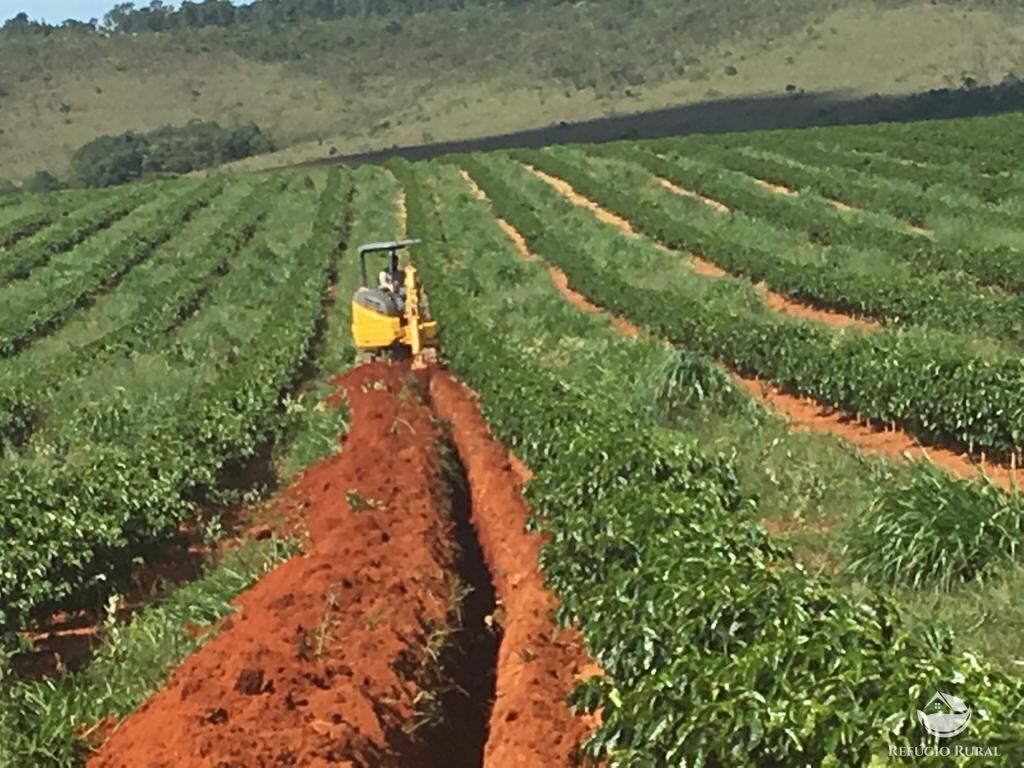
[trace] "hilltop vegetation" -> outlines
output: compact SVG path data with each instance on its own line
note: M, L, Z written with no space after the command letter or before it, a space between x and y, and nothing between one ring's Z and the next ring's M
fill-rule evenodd
M622 0L574 4L532 0L515 3L338 2L262 2L238 11L218 2L187 6L178 13L116 10L99 29L77 22L49 28L24 19L8 22L0 36L0 160L4 177L20 180L41 169L63 176L76 149L99 136L185 125L193 119L214 120L227 127L254 122L286 150L266 162L284 162L384 147L474 136L728 96L836 89L859 95L997 82L1024 69L1024 28L1019 11L994 2L922 7L902 0L874 4L853 0L749 0L739 3L676 4L661 0Z

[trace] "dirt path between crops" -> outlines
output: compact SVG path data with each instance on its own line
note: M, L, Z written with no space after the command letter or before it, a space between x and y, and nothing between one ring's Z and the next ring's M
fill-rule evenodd
M876 429L853 420L846 414L810 399L786 393L771 383L730 370L729 374L737 385L753 397L777 412L785 415L793 428L832 434L855 446L861 453L880 456L899 461L908 457L914 461L926 460L960 478L968 479L976 477L982 472L1006 490L1012 490L1016 472L1007 466L972 459L969 455L938 447L923 447L908 434L898 429Z
M776 194L785 196L794 197L798 195L797 191L791 188L775 182L771 182L757 177L749 177L759 186ZM858 210L850 205L840 200L829 198L825 198L827 202L840 212L849 213Z
M1010 490L1015 482L1016 473L1007 466L974 460L968 455L941 448L923 448L909 435L899 430L876 429L851 419L844 413L823 405L811 399L788 394L768 382L727 369L728 373L739 388L789 421L792 428L833 435L849 443L865 454L883 456L892 460L927 460L956 476L967 479L977 477L981 471L1005 489ZM608 313L568 287L564 274L557 272L562 278L553 280L556 287L568 300L585 311L603 313L618 329L620 322L629 322L619 318L614 318ZM539 258L529 251L522 235L506 221L499 219L499 223L524 259L533 260ZM467 173L463 175L481 200L487 200L485 193L477 187ZM634 338L641 332L637 326L629 324L629 336Z
M407 216L406 197L404 188L399 187L396 193L395 205L397 230L395 239L400 240L405 239L407 235Z
M852 328L864 331L874 330L878 327L871 322L829 310L816 308L793 300L773 291L762 282L755 284L767 307L773 311L793 317L820 323L839 328ZM592 211L599 220L614 227L622 234L637 239L641 237L627 220L608 210L578 192L566 181L546 173L528 164L524 164L528 169L555 189L574 204ZM693 253L687 255L689 263L694 272L703 276L717 278L725 277L730 273ZM694 195L662 179L657 180L679 194ZM666 253L676 253L662 243L652 240L648 241Z
M432 370L412 374L406 366L379 363L354 369L336 382L348 399L352 422L341 452L309 469L286 494L292 517L303 517L309 535L304 554L283 564L236 600L238 612L223 624L220 634L175 670L166 686L117 728L88 763L89 768L189 766L200 768L239 768L262 765L447 768L572 766L579 744L595 723L573 716L565 700L575 680L592 673L578 634L555 629L552 598L537 570L537 538L524 532L525 509L519 480L504 448L491 438L468 391ZM451 455L430 403L432 392L438 399L437 413L451 421L458 454Z
M665 178L655 176L656 183L675 194L696 200L711 208L719 213L730 213L730 208L721 202L705 196L691 190L685 188Z
M787 196L797 196L798 192L788 187L777 183L771 182L755 177L751 177L756 184L776 194ZM829 204L841 212L848 213L859 211L859 209L839 200L829 198L825 198ZM910 222L903 222L904 226L911 232L923 236L931 236L933 233L929 230L919 226Z
M601 313L607 314L613 325L623 336L630 338L638 338L640 334L638 327L624 318L608 313L571 288L567 277L561 269L546 261L541 260L529 250L528 245L519 231L501 217L495 215L496 222L512 243L519 255L527 262L541 261L547 269L553 282L563 296L575 307L590 314ZM478 200L490 202L484 192L465 169L459 169L459 173Z

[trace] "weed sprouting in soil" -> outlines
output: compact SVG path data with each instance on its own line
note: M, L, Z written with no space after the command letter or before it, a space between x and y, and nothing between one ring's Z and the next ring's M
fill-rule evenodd
M374 499L363 497L357 490L351 489L346 492L345 496L346 502L352 512L357 514L364 511L377 509L379 505L378 501Z
M714 411L735 411L752 408L752 401L739 392L724 372L683 349L677 349L675 355L666 359L657 374L660 383L657 393L656 407L666 421L683 418L695 412Z

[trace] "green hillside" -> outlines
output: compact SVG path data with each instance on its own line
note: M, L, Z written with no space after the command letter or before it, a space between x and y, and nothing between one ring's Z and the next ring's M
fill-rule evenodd
M364 14L336 19L301 18L284 25L275 20L141 33L98 33L80 26L45 29L9 23L0 36L0 177L20 180L40 168L62 175L75 149L97 136L183 124L196 118L231 125L253 121L275 138L279 153L244 163L248 167L322 157L333 149L344 154L391 146L470 137L727 96L785 93L787 86L814 91L838 89L846 94L900 93L960 85L969 77L983 86L1024 70L1024 13L996 2L930 6L898 0L882 3L797 0L749 0L737 3L673 3L666 0L623 0L568 4L529 0L514 4L476 4L456 9L406 11L365 3Z

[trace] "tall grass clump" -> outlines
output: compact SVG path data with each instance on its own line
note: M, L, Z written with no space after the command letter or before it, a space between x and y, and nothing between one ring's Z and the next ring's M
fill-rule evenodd
M903 476L881 486L867 513L852 522L846 534L847 571L853 576L873 584L947 591L962 584L983 583L999 576L1019 555L1024 529L1024 498L1017 491L1009 495L986 477L969 481L957 480L924 461L911 466Z

